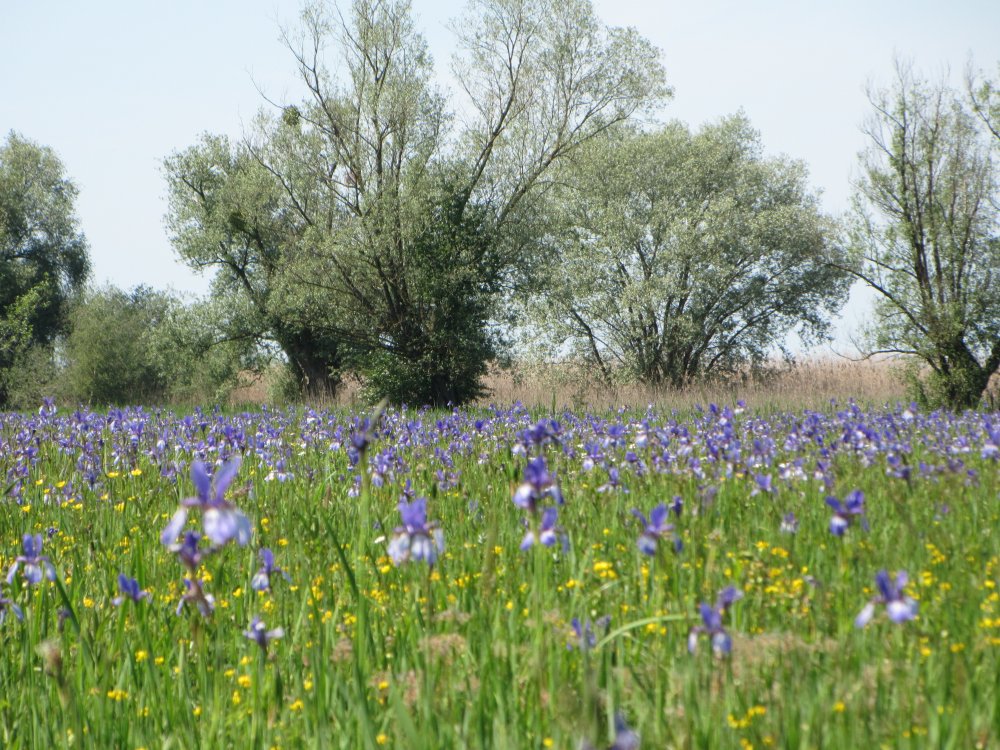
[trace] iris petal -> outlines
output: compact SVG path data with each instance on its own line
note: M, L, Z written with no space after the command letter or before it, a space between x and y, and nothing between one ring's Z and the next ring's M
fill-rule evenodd
M203 503L208 501L211 488L211 481L204 463L200 461L194 461L191 467L191 478L196 490L197 496Z
M854 623L856 628L863 628L869 623L874 615L875 609L874 603L869 602L856 617Z
M915 602L911 600L896 599L887 603L886 609L889 619L896 623L902 623L913 619L916 614Z
M176 539L185 525L187 518L187 510L183 507L179 507L164 530L161 534L160 540L163 545L171 545Z
M237 455L231 459L220 468L215 477L215 493L213 499L216 502L222 502L224 494L235 478L241 464L241 457Z

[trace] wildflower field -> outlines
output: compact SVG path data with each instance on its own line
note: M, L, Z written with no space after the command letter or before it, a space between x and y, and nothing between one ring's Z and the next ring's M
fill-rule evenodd
M252 413L58 410L48 403L36 415L0 414L0 747L9 748L95 747L566 748L960 748L1000 746L1000 483L1000 415L927 413L905 406L873 410L835 403L822 412L758 414L742 405L677 413L623 410L599 414L530 412L522 407L451 411L391 410L375 416L306 409Z

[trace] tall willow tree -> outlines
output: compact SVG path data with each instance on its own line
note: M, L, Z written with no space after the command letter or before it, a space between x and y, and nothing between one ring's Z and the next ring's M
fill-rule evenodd
M216 323L220 341L253 345L277 344L307 397L331 396L339 385L344 359L341 340L326 335L316 326L301 319L296 297L286 294L288 273L296 245L308 227L288 205L281 187L273 174L261 165L243 142L234 144L224 137L205 135L199 143L168 158L165 164L169 190L168 226L174 246L186 263L195 269L214 269L213 293L220 315Z
M806 340L821 339L847 294L848 276L827 262L840 256L830 221L821 214L801 162L763 157L759 136L744 116L736 115L694 133L678 122L647 133L624 129L615 137L589 145L562 167L562 186L553 197L556 219L548 281L532 304L537 327L551 348L562 343L564 353L587 362L605 379L624 378L675 386L708 374L725 374L763 361L793 328Z
M975 407L1000 363L1000 294L996 293L1000 270L1000 186L994 137L990 131L989 88L980 90L979 118L948 85L921 80L905 64L897 63L893 85L868 92L873 110L864 128L870 143L861 156L861 173L855 188L853 224L850 239L853 256L852 272L878 293L873 322L868 333L871 350L912 355L929 368L930 378L914 380L920 395L933 404L958 408Z

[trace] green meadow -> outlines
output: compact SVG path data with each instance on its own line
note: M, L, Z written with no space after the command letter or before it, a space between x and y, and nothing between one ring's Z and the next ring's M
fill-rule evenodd
M24 557L0 592L0 745L6 748L448 748L989 748L1000 744L1000 549L996 415L847 408L759 417L751 410L530 414L525 410L391 411L369 425L345 411L265 411L236 415L145 412L0 414L0 560L4 572ZM199 495L191 470L197 460L213 475L208 504L190 507L182 532L204 533L190 570L160 537L182 500ZM250 540L209 541L211 513L249 520ZM829 496L843 502L858 489L864 496L837 536ZM426 522L403 526L398 504L426 497ZM901 590L879 591L876 574L909 574ZM183 600L188 578L213 599L210 607ZM118 575L134 578L145 597L121 596ZM267 588L259 576L263 547L274 553ZM651 511L667 505L664 525L650 534ZM240 466L226 487L219 473L239 456ZM743 594L726 607L716 601L727 586ZM854 620L871 600L875 614L864 628ZM43 548L25 553L23 536L38 534ZM42 580L30 582L34 560Z

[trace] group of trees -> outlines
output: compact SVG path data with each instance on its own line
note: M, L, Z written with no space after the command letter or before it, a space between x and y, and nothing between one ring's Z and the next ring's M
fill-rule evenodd
M77 191L54 152L11 132L0 146L0 407L38 405L43 397L57 394L68 400L103 404L152 403L176 399L213 398L233 380L250 353L223 339L213 324L212 302L189 304L173 294L142 287L126 292L112 287L88 288L89 261L87 243L73 209Z
M216 268L216 293L242 300L233 327L277 343L309 392L335 390L345 368L362 373L372 393L421 402L464 401L476 395L488 361L499 355L505 303L528 282L545 230L544 205L555 167L582 146L659 104L668 93L656 50L633 30L608 28L597 19L589 0L474 0L457 28L460 51L453 67L463 97L452 103L433 85L431 57L404 0L357 0L344 16L317 5L304 11L301 37L285 36L307 94L305 99L263 113L240 144L212 136L167 160L172 235L179 252L191 266Z
M434 85L432 60L406 0L355 0L349 9L308 6L298 33L284 34L306 95L300 101L270 102L240 140L210 134L166 159L168 230L179 256L192 268L214 273L210 299L194 305L152 290L83 289L87 248L72 213L73 188L52 153L12 135L0 155L0 403L10 399L11 374L47 356L81 397L97 401L162 398L219 388L263 352L277 351L306 397L333 395L347 372L361 375L371 396L415 403L463 402L477 396L488 365L510 351L511 337L519 333L554 354L588 364L596 377L672 385L762 364L793 329L806 342L822 340L855 279L862 279L881 295L867 340L870 349L915 354L932 374L914 382L927 399L958 407L975 404L1000 361L1000 294L991 293L1000 258L996 153L1000 123L1000 95L987 79L971 77L965 94L920 80L902 66L891 89L871 92L873 114L851 217L842 223L822 214L802 163L764 155L759 135L739 113L693 132L681 123L652 124L649 117L671 96L656 50L634 30L606 27L587 0L473 0L454 28L459 50L451 65L457 92L450 98ZM128 384L103 376L128 370Z
M49 390L68 398L97 404L162 403L169 401L193 402L224 397L226 391L237 382L240 368L252 363L241 343L224 340L214 322L213 302L188 302L175 294L140 286L127 291L110 286L87 290L76 298L69 311L68 330L58 355L65 361Z

